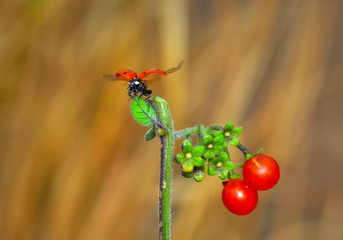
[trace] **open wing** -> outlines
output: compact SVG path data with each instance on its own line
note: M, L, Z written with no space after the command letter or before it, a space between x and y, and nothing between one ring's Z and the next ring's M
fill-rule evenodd
M145 71L140 74L138 78L141 79L143 79L144 82L148 82L158 80L164 77L168 74L172 73L179 70L182 67L183 63L183 59L177 66L166 71L164 71L157 69L150 69ZM144 78L148 76L150 77L146 78Z
M129 80L121 76L118 77L114 74L106 74L102 77L105 79L111 81L120 80L129 81Z
M179 68L180 70L182 66L184 61L183 60L181 61L179 62L181 63L177 64L179 65L166 71L164 71L168 74L172 73L179 70Z
M103 77L104 79L113 81L118 80L130 81L136 78L137 78L137 74L134 71L126 69L122 69L124 70L119 70L115 75L113 74L105 74Z

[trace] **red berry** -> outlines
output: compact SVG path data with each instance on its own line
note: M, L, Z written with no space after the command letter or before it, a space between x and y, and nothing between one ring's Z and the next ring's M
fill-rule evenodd
M239 215L244 215L248 214L254 210L257 204L258 200L258 196L257 191L248 187L245 182L241 179L231 179L225 183L222 193L222 200L226 208L233 213Z
M263 154L257 154L252 157L246 161L243 166L243 176L244 180L249 187L258 190L267 190L271 188L276 185L280 177L280 170L278 165L276 161L271 157L267 155Z

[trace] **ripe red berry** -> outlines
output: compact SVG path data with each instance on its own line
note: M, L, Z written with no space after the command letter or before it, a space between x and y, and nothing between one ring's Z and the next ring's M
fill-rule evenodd
M243 179L231 179L225 183L222 193L222 200L226 208L233 213L239 215L244 215L248 214L254 210L257 204L258 200L258 195L256 190L249 188L246 184Z
M280 177L280 170L278 165L276 161L271 157L267 155L263 154L257 154L252 157L246 161L243 166L243 176L244 180L249 187L258 190L267 190L273 187L278 181Z

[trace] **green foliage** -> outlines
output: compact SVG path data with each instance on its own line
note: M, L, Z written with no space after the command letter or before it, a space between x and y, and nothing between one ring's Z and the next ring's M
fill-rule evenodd
M156 116L154 111L151 105L146 102L143 97L134 96L136 97L132 99L131 107L131 111L132 115L137 122L144 126L151 126L156 118Z
M203 180L206 173L211 176L217 175L222 180L236 176L234 170L236 166L230 159L227 147L230 145L235 146L239 145L239 136L242 131L242 127L236 127L229 121L224 127L216 126L211 126L205 129L203 125L199 125L198 132L194 132L194 128L192 129L193 133L186 129L183 135L187 137L182 143L182 153L176 154L174 161L182 165L182 176L189 178L193 176L194 180L198 182ZM194 147L188 136L194 134L199 137L198 145ZM178 136L182 135L179 131Z
M229 155L228 146L237 146L245 155L246 159L248 159L252 156L248 150L239 142L239 137L242 132L242 127L235 127L232 122L228 121L224 127L215 125L206 128L202 125L198 125L197 127L186 129L173 134L179 138L184 137L186 138L181 144L182 152L177 154L173 157L173 161L181 165L182 171L182 176L193 179L198 182L202 181L207 173L210 176L217 176L224 181L229 178L230 179L240 177L233 172L236 166L231 160ZM165 135L160 132L164 131L159 122L157 122L154 110L150 104L141 97L136 97L132 100L131 109L132 115L142 125L147 126L154 125L145 135L145 140L149 141L155 138L157 134L159 136ZM196 135L198 138L198 144L194 146L191 140L191 135ZM244 162L238 165L242 167ZM159 98L154 99L156 102ZM259 153L264 150L260 149Z

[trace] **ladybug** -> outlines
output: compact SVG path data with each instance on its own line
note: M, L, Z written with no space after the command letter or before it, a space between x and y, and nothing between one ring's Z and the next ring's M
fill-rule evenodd
M152 91L147 88L147 82L154 80L157 80L169 74L178 70L182 67L183 61L181 61L177 66L166 71L164 71L154 68L144 71L137 76L137 73L131 70L126 69L120 70L115 74L106 74L103 76L105 79L113 81L118 80L123 80L128 82L128 95L133 99L136 95L143 96L150 98ZM145 77L149 76L149 78Z

